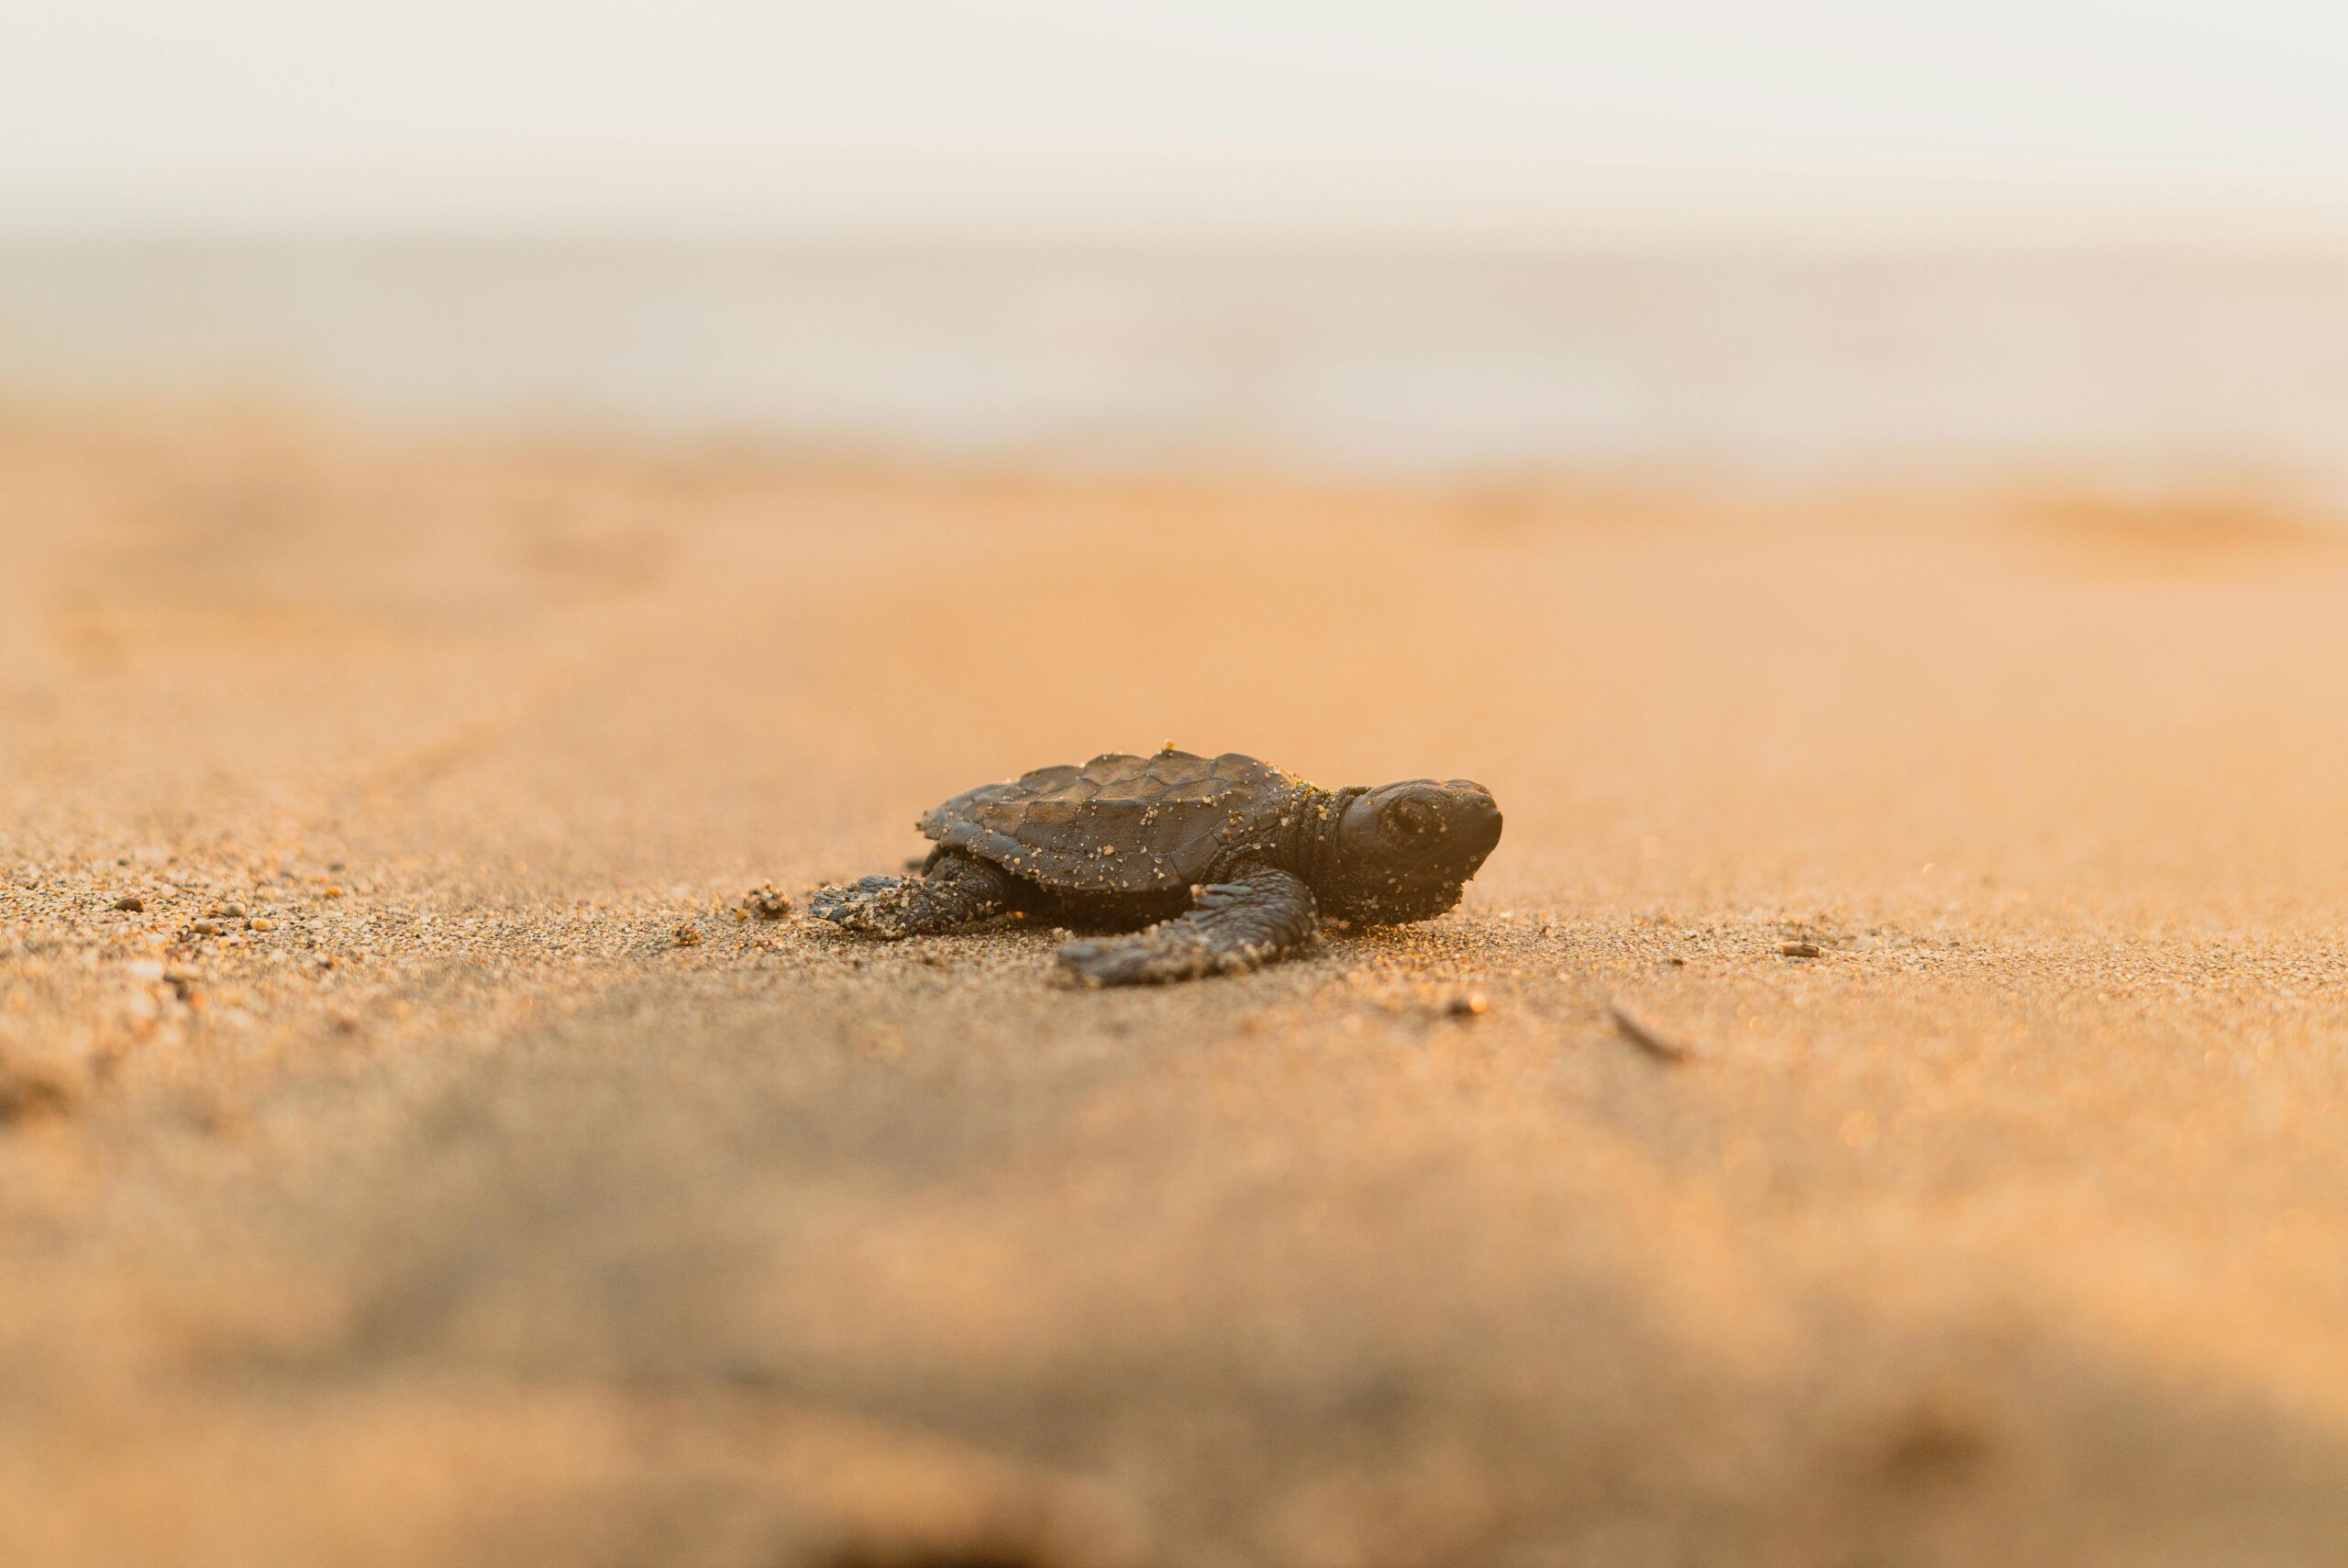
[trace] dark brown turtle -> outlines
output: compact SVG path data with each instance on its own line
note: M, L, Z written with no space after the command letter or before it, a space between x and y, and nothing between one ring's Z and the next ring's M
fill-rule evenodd
M1412 780L1372 789L1320 790L1279 769L1237 753L1209 758L1169 748L1149 757L1114 753L968 790L929 812L918 826L936 845L916 878L873 876L810 895L809 912L866 935L892 939L943 932L1014 910L1084 926L1141 928L1137 934L1064 944L1058 958L1072 977L1092 984L1157 982L1253 968L1311 941L1324 915L1368 924L1425 920L1450 910L1501 834L1501 815L1484 787L1466 780Z

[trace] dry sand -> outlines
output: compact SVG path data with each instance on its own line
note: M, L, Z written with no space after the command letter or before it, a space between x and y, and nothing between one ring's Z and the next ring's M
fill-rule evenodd
M707 448L621 451L363 438L282 418L17 413L0 440L0 1562L80 1564L1165 1564L2187 1563L2335 1562L2348 1535L2348 545L2272 507L2126 504L2054 490L1767 502L1558 486L1380 493L1253 480L1149 484L821 463ZM1017 927L884 947L730 913L743 892L895 866L921 807L975 780L1165 740L1259 753L1327 783L1468 775L1495 790L1508 834L1460 913L1237 980L1092 995L1049 984L1049 933Z

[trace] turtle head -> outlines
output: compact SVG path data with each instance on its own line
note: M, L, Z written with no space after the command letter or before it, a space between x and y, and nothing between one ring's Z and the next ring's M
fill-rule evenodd
M1335 824L1327 888L1315 887L1325 911L1335 917L1377 924L1429 919L1456 906L1464 888L1499 841L1503 819L1489 790L1472 781L1417 779L1390 784L1361 793L1348 803Z

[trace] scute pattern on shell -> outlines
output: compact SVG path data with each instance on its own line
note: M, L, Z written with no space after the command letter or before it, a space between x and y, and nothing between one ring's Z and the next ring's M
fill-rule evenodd
M1033 770L1013 782L980 786L947 801L922 818L919 830L943 846L969 853L1046 888L1078 892L1137 892L1188 888L1235 845L1275 838L1310 788L1283 770L1235 752L1210 758L1171 749L1150 756L1107 753L1081 766L1063 765Z

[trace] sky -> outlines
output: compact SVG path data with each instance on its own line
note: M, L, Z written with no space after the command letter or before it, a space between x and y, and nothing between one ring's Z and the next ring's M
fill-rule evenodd
M430 230L814 233L1377 231L1503 237L1711 226L1871 231L1915 226L2348 231L2348 6L2154 0L1659 0L1543 4L1479 0L0 0L0 231Z

